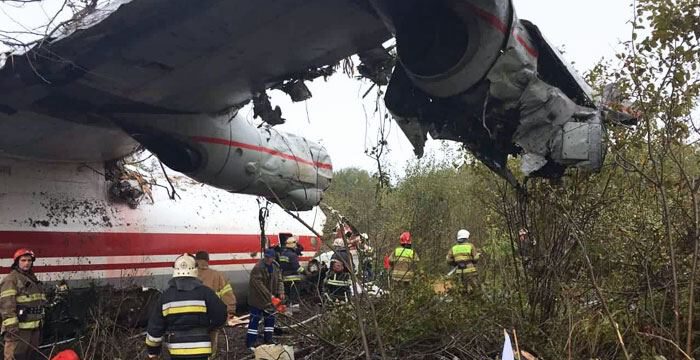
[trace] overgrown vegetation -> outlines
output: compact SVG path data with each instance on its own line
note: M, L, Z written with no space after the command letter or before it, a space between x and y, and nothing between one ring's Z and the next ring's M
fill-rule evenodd
M614 83L619 91L611 107L633 109L640 121L633 127L610 123L606 165L598 175L571 170L560 185L536 179L525 181L528 194L525 198L467 155L449 154L442 158L417 161L402 180L390 187L380 187L377 179L365 171L349 169L339 171L325 201L353 220L361 231L368 232L380 257L396 246L401 231L412 231L416 250L421 256L422 281L411 290L383 297L366 319L376 318L388 356L440 357L481 358L497 353L503 329L517 328L521 345L544 359L624 358L651 359L660 354L669 359L688 359L700 356L700 323L697 313L698 258L700 247L700 217L698 205L700 186L699 132L691 117L700 96L700 3L696 1L641 0L635 3L633 40L617 58L617 62L602 63L586 75L600 93L605 84ZM468 228L484 254L479 268L484 290L481 296L441 298L431 293L432 284L449 270L444 258L458 228ZM344 349L358 341L357 321L329 319L323 334L333 339L334 349ZM521 227L530 230L529 244L518 240L517 232ZM364 327L371 342L374 327Z

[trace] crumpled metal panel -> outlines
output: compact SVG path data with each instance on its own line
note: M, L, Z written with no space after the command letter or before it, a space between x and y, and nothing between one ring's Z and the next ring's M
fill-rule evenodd
M397 43L399 59L385 96L387 107L411 141L417 154L421 155L427 133L436 138L459 141L487 166L517 186L515 179L506 166L508 155L522 156L522 171L527 175L555 178L562 176L566 167L576 166L591 170L600 169L604 158L602 114L592 103L587 85L571 69L531 23L518 20L508 0L437 0L427 5L409 1L398 3L387 0L372 0L388 27L397 32ZM402 33L401 23L422 25L418 31ZM465 41L446 40L448 31ZM469 54L469 49L476 49L476 54ZM434 35L427 38L423 33Z

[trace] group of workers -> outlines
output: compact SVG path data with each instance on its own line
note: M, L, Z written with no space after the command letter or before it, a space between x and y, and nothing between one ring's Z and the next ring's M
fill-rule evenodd
M235 322L236 299L232 287L223 274L208 267L209 255L206 251L198 251L195 256L185 253L176 259L173 266L173 275L149 319L146 336L148 358L158 357L164 344L172 359L207 359L216 353L219 327ZM356 269L348 247L347 238L335 238L329 267L315 259L305 268L298 262L303 250L294 236L286 236L264 250L262 259L254 266L250 274L248 303L250 316L245 343L252 350L258 341L259 323L263 322L263 343L272 343L276 315L298 306L300 290L310 283L315 291L331 302L346 302L351 296L352 274L360 272L365 280L371 277L371 266L365 266L368 262L361 262L361 269ZM41 330L47 299L39 281L32 271L35 255L30 249L19 249L14 254L10 273L0 281L0 312L4 337L4 360L27 360L35 358L41 338ZM447 254L447 262L454 267L452 273L457 274L465 291L478 288L476 264L480 256L466 229L458 230L456 241ZM406 286L413 281L419 257L412 247L411 233L403 232L399 239L400 245L384 260L391 280L397 287ZM361 260L371 259L373 251L366 241L366 234L352 244L362 253ZM77 354L65 352L56 359L77 360Z
M479 286L477 269L476 265L479 259L480 254L470 237L470 233L467 229L462 229L457 232L456 243L450 248L446 257L446 261L452 268L448 275L455 275L458 279L458 286L463 292L468 293L478 290ZM413 281L419 257L415 250L413 249L411 235L409 232L403 232L399 237L400 244L385 260L385 267L388 271L393 284L398 287L406 287Z
M208 268L209 254L204 251L198 251L195 256L184 254L175 260L172 279L168 282L168 287L161 295L157 308L152 313L147 327L146 343L149 358L156 358L160 353L164 342L172 359L207 359L216 348L218 328L235 319L236 299L231 286L221 272ZM45 358L40 351L41 331L47 305L46 294L32 269L36 258L33 250L22 248L14 253L10 272L0 281L0 314L2 318L2 333L4 337L3 355L5 360L27 360ZM77 354L71 350L65 350L55 355L51 360L79 360Z

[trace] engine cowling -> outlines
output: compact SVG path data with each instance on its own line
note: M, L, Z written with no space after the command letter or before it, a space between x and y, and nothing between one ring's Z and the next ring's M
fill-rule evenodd
M130 115L119 120L123 128L135 139L155 155L169 167L203 183L233 192L263 196L292 210L309 210L320 202L332 179L332 165L329 155L321 145L296 135L284 133L268 126L256 127L236 114L213 116L203 115Z
M604 158L602 113L594 103L588 87L549 44L533 24L517 19L510 0L407 0L403 1L370 0L386 25L396 35L398 60L385 96L386 105L420 156L428 133L434 138L460 141L479 159L496 172L509 179L513 179L506 165L508 155L523 156L522 169L526 175L559 178L566 167L576 166L591 170L600 169Z

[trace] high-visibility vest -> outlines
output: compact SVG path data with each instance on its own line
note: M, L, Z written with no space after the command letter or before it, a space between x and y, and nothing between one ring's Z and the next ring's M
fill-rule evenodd
M462 263L465 268L458 268L455 273L475 273L477 270L474 264L475 257L474 252L474 246L469 243L460 243L462 244L457 244L452 247L452 254L454 258L455 263L459 264Z
M414 259L414 254L415 254L413 249L401 247L397 247L399 248L396 248L394 253L395 261L399 262L402 261L407 261L412 262Z
M417 260L417 256L413 249L401 247L397 247L394 252L393 257L394 264L391 273L391 278L396 281L411 281L414 275L413 268L413 262Z

